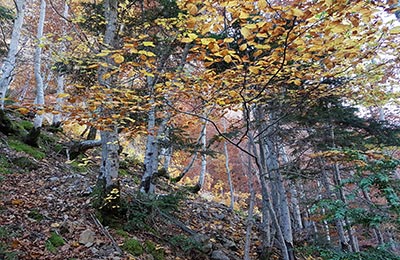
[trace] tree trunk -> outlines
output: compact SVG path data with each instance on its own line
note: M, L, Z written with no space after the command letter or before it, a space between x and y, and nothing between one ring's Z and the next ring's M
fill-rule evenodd
M1 75L0 80L0 95L1 101L0 99L1 108L3 111L5 102L6 94L13 77L13 72L15 68L16 58L18 51L19 41L25 13L25 0L15 0L15 2L17 13L14 23L12 33L8 54L2 65L0 75Z
M53 116L53 120L52 125L55 127L59 127L61 126L62 118L62 111L63 99L60 95L64 93L64 73L60 67L57 72L57 91L56 93L57 95L55 108L54 108L57 113ZM69 15L69 7L67 2L65 2L64 5L63 18L67 19ZM60 53L64 52L66 47L64 39L61 43ZM63 24L63 31L62 35L65 36L67 35L66 21Z
M291 223L291 217L289 207L289 205L283 178L279 168L279 146L280 146L277 134L279 129L275 122L277 118L276 112L270 112L269 120L271 124L266 126L262 122L263 108L259 107L256 113L259 115L255 116L259 119L259 133L263 133L259 137L264 140L265 144L265 150L264 148L266 166L272 187L275 187L278 198L277 204L274 205L274 209L277 214L277 218L279 222L288 252L289 258L290 260L295 259L292 228Z
M346 235L344 229L343 220L336 217L335 221L336 229L338 234L340 247L341 247L342 251L347 251L350 249L348 237ZM334 198L337 196L332 192L331 188L331 184L329 183L328 174L326 170L325 171L325 166L322 159L321 157L319 160L322 175L321 176L321 182L325 188L326 194L326 198Z
M116 194L114 198L108 201L104 201L104 204L100 207L109 210L111 210L116 207L119 203L119 185L118 180L119 158L119 143L117 127L114 127L114 131L101 131L102 155L102 161L100 169L100 174L98 178L98 184L102 188L103 196L111 194ZM112 192L115 188L117 191Z
M225 168L227 173L228 183L230 191L230 209L233 210L234 208L234 189L232 181L231 172L229 165L229 155L226 141L224 141L223 145L224 149L225 161ZM224 120L224 130L226 133L226 123ZM249 176L250 178L250 175Z
M98 205L101 209L112 210L119 206L119 185L118 181L119 159L119 148L118 126L114 124L112 124L104 127L107 129L100 132L102 147L101 161L100 174L99 173L97 184L101 192L100 199L102 204ZM103 2L104 10L104 15L106 22L106 28L103 41L106 48L114 49L118 48L117 35L117 24L118 4L118 0L106 0ZM114 63L113 59L109 55L104 58L106 63L111 65L106 67L100 66L98 73L98 80L101 85L107 88L112 88L116 85L117 80L114 76L104 79L104 75L109 72L110 68ZM102 107L100 113L104 116L111 116L113 112L109 108ZM111 196L112 200L105 200Z
M254 176L253 175L251 162L251 158L249 156L247 166L247 171L248 183L250 194L250 200L248 212L248 216L246 222L246 234L245 239L244 256L244 260L251 260L250 255L251 237L252 229L254 222L253 217L253 213L255 201L255 191L253 183Z
M206 155L207 147L207 120L204 119L203 121L204 127L202 128L201 135L201 148L202 146L201 155L201 168L198 181L197 184L197 189L200 190L203 188L205 180L205 177L207 169L207 153Z
M354 252L359 252L359 247L358 240L355 234L354 229L351 225L351 224L347 216L345 216L344 219L345 227L347 231L351 249ZM344 194L343 187L342 189L342 184L339 167L337 163L335 163L333 167L334 167L333 171L334 175L335 186L337 187L338 192L338 196L342 202L346 205L348 205L347 200Z
M46 10L46 0L41 0L39 20L37 32L37 45L35 50L34 61L34 71L36 83L36 96L35 103L37 107L38 113L36 113L34 120L34 126L31 130L27 136L25 140L26 143L32 146L39 147L38 142L43 121L43 115L41 111L44 107L44 87L43 78L41 70L41 64L42 66L41 58L42 52L41 41L43 37L43 32Z

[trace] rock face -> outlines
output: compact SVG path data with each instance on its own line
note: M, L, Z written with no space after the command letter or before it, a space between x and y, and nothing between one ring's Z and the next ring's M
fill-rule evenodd
M95 237L96 233L89 229L87 229L81 233L79 239L79 243L85 245L87 247L88 247L92 246L95 240Z
M211 257L212 260L230 260L230 258L221 250L216 250L212 252Z

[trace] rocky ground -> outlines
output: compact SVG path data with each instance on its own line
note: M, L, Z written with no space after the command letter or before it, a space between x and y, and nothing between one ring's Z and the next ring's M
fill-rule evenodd
M159 259L212 259L216 260L243 259L245 232L245 218L239 214L231 211L224 205L207 201L192 195L179 202L178 210L166 213L153 206L151 212L146 211L145 223L139 223L132 216L128 222L120 218L108 226L103 225L99 216L92 207L92 198L91 193L95 183L98 170L95 161L68 162L66 156L53 150L55 144L51 144L52 149L44 149L44 156L29 152L17 150L8 137L1 135L0 159L0 259ZM133 194L135 177L128 167L121 181L124 185L122 192L129 208ZM260 242L254 229L251 253L253 259L257 259L256 248ZM48 137L47 143L56 141L61 145L63 140ZM171 190L178 189L166 181L165 188ZM55 134L48 133L51 137Z

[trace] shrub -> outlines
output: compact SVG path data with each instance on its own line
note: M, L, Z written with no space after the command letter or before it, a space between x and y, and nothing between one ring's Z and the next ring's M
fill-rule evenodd
M139 256L139 255L143 254L144 250L142 246L138 240L134 239L129 239L125 241L122 246L123 249L128 252L135 256Z

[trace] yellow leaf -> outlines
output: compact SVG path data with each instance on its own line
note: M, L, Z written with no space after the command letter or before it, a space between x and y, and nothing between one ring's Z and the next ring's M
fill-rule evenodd
M242 51L246 50L247 46L248 47L246 43L241 45L240 44L239 50Z
M189 38L185 38L181 39L181 42L184 43L189 43L193 42L193 39Z
M202 39L201 40L201 44L204 45L208 45L210 43L215 41L215 39L209 38L204 38Z
M124 60L124 58L121 54L117 53L115 55L114 53L111 57L115 60L113 61L117 64L121 64Z
M102 77L103 80L105 80L111 77L111 73L105 73Z
M103 51L95 55L98 57L104 57L108 55L109 53L110 55L110 51L108 50L103 50Z
M258 7L261 9L265 9L267 6L267 1L265 0L259 0L258 3Z
M22 108L18 108L17 111L24 115L28 114L29 113L29 109L21 107Z
M240 14L239 18L244 20L248 18L249 18L249 14L245 12L241 11L243 12L240 12Z
M189 33L188 36L190 39L194 39L198 38L198 35L193 33Z
M150 47L148 46L155 47L154 43L149 41L145 41L144 43L143 41L143 45L146 47Z
M259 72L259 68L258 67L250 66L249 69L250 72L254 74L258 74Z
M231 63L232 61L232 57L230 55L226 55L225 57L224 55L224 61L227 63Z
M250 30L248 28L244 27L240 29L241 33L245 39L249 39L250 38L252 34Z
M234 41L234 38L225 38L224 41L226 43L230 43Z
M259 49L255 52L254 52L253 56L256 57L260 56L263 52L261 49Z
M192 15L196 15L198 11L197 7L196 6L196 5L189 3L187 6L187 8L190 14Z
M399 34L400 32L400 26L395 26L397 27L394 27L391 29L389 31L390 34Z
M57 95L57 98L65 98L71 96L67 93L61 93Z
M303 11L297 8L294 8L291 10L293 15L299 17L303 15L305 13Z
M292 82L296 85L299 86L301 85L301 81L298 79L297 79Z

